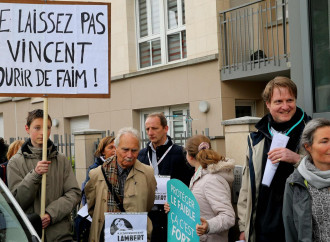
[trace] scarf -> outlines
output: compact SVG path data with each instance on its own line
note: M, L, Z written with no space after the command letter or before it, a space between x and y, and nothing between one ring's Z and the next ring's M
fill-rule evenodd
M26 151L31 154L31 153L36 155L41 158L40 159L41 161L42 157L42 154L43 148L35 147L32 144L31 139L29 139L23 144L26 144L26 146L28 149ZM47 160L48 158L48 157L51 153L53 149L53 142L51 142L48 138L47 145Z
M118 194L120 193L119 188L118 173L117 169L117 165L116 156L112 156L111 159L107 159L103 165L103 168L105 172L106 176L108 180L111 184L113 188L114 191L113 192L115 192ZM112 193L112 192L111 190L110 192L108 188L108 193L107 199L108 205L108 211L106 212L120 212L120 209L119 209ZM124 201L120 201L121 203Z
M315 165L309 166L308 162L309 163L312 164L312 160L309 160L309 156L305 156L298 167L298 170L308 183L315 187L315 188L320 189L328 187L330 187L330 170L325 171L321 171L314 166Z
M288 136L290 137L290 138L286 147L287 148L296 153L298 149L300 144L300 138L302 133L303 127L304 129L305 124L304 120L306 120L306 113L302 113L304 112L298 106L295 113L290 120L286 122L280 123L275 122L273 118L269 112L268 116L268 120L270 127L281 133L285 133L297 123L298 123L302 116L304 114L304 119L300 122L298 126L297 126L292 130Z

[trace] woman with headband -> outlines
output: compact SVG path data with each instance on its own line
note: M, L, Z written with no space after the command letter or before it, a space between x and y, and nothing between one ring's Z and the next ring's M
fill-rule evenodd
M190 165L195 166L195 173L191 179L189 187L198 202L200 208L201 224L196 226L196 232L200 237L200 241L214 242L217 241L228 242L228 231L235 223L235 214L231 202L231 186L234 179L233 173L234 165L234 161L227 159L211 149L210 139L203 135L196 135L187 140L185 149L187 153L186 157ZM164 207L166 212L170 211L169 203L166 203Z

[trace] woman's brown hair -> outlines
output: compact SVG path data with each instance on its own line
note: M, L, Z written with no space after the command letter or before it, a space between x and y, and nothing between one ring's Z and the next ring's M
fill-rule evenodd
M217 151L212 150L210 140L209 138L203 135L196 135L194 136L193 136L187 140L185 150L187 151L188 155L192 156L194 158L201 164L202 168L206 168L209 164L213 164L218 163L219 160L224 160L225 158L216 152ZM202 142L204 142L208 143L209 148L207 149L200 149L199 151L199 147Z
M20 148L24 143L24 141L22 140L17 140L12 143L10 145L8 149L7 156L8 161L9 161L11 157L15 155Z
M104 150L106 146L113 142L115 138L111 136L107 136L100 140L100 142L94 155L96 156L94 157L99 157L103 155Z

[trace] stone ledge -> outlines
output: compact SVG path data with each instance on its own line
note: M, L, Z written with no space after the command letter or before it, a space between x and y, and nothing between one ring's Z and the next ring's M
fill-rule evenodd
M122 79L125 79L143 75L150 74L162 71L176 68L181 67L193 65L211 61L218 60L218 54L214 54L206 56L205 56L184 61L171 64L162 65L158 67L154 67L134 72L121 75L113 76L111 77L111 81L118 81Z
M10 97L1 97L0 99L0 103L5 102L12 101L12 98Z
M94 129L86 129L84 130L73 132L73 135L84 135L97 134L101 134L105 132L100 130Z
M246 117L242 117L233 119L226 120L221 122L221 124L225 126L232 125L250 124L255 124L259 122L261 118L257 117L245 116Z

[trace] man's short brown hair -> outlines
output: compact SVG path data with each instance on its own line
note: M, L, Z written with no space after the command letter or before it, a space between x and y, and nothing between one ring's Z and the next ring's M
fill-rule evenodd
M268 82L262 94L262 99L263 97L264 102L270 102L273 95L273 92L275 88L287 88L290 94L293 95L297 100L297 87L295 83L290 79L287 77L282 76L278 76Z
M148 118L153 117L158 117L160 119L160 123L163 128L165 128L167 125L167 121L165 115L161 112L155 112L150 114L146 117Z
M34 120L38 118L43 118L43 114L44 114L43 110L40 109L36 109L30 112L28 112L27 120L26 124L29 128L30 126L33 121ZM52 126L52 120L49 114L48 115L48 119L50 122Z

